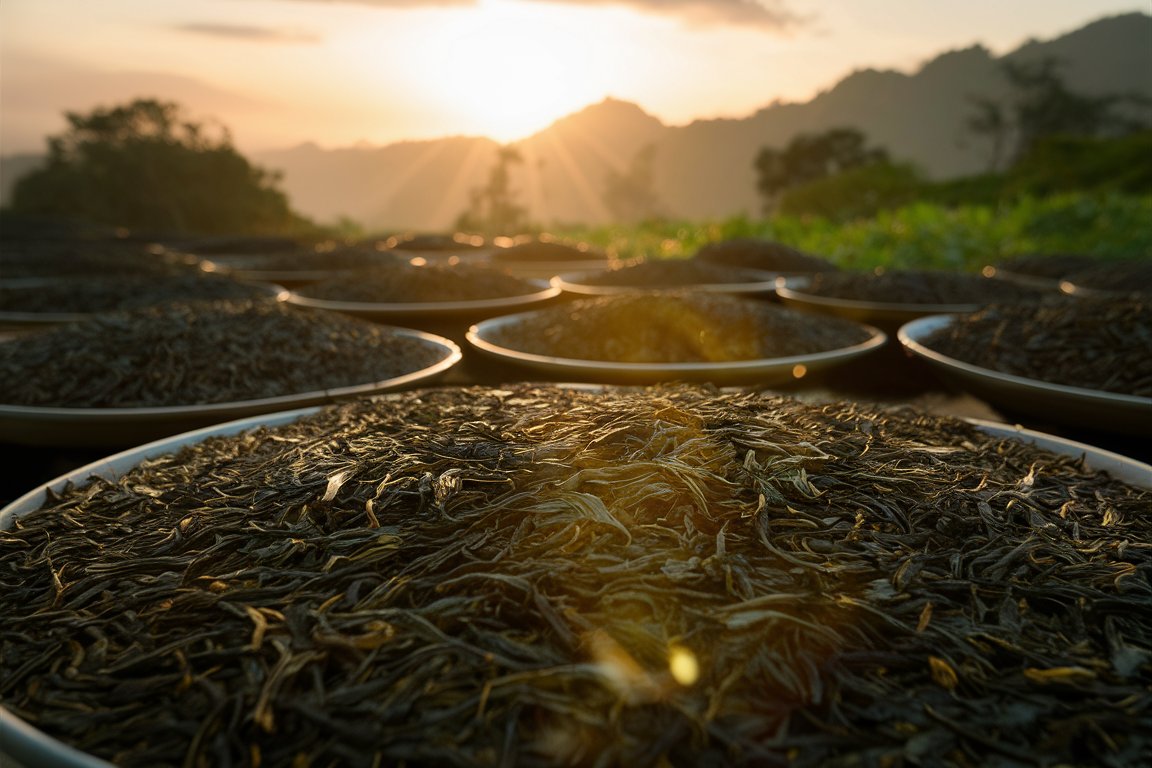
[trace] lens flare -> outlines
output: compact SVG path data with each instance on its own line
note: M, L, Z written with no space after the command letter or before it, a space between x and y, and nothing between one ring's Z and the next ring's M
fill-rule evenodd
M672 646L669 651L669 671L676 682L685 687L693 685L699 678L699 663L694 653L690 650L681 646Z

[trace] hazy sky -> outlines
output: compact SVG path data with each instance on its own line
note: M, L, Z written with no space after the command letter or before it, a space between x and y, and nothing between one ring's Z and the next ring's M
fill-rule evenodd
M0 153L42 151L46 134L63 131L65 111L83 112L145 96L178 101L193 119L223 122L242 151L278 148L310 140L326 147L468 134L508 141L528 135L564 115L610 96L634 102L669 125L683 124L697 118L742 117L776 100L805 101L854 70L871 67L911 72L940 51L980 44L1001 55L1031 38L1048 39L1105 16L1152 9L1146 0L480 0L0 0Z

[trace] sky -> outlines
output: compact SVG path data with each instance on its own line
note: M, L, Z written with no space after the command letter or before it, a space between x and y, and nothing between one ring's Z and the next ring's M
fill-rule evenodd
M855 70L871 68L913 72L940 52L980 45L1000 56L1030 39L1049 39L1108 15L1152 11L1148 0L498 0L0 0L0 153L43 152L46 137L66 130L65 115L150 97L178 102L190 120L226 126L238 150L252 152L290 147L308 141L326 148L469 135L511 142L545 128L556 119L609 97L634 102L669 126L717 117L744 117L776 101L805 102Z

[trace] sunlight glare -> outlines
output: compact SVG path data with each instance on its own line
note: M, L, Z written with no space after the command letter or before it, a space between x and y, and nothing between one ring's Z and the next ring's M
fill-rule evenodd
M426 28L425 40L408 62L406 74L419 83L426 98L433 99L460 120L460 134L482 134L502 142L523 138L550 125L554 120L608 96L612 84L611 67L593 43L605 30L592 27L585 11L567 6L540 6L483 0L472 10L439 15L437 23Z
M682 686L688 687L696 683L700 675L699 664L695 655L692 651L682 646L674 645L669 650L669 669L674 679Z

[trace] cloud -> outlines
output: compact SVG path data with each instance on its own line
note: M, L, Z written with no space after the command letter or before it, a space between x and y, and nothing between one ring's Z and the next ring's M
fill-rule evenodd
M690 24L705 26L723 25L748 26L785 32L810 21L788 9L787 0L519 0L523 2L562 4L581 6L615 6L632 8L645 13L677 17ZM357 4L385 9L407 9L423 7L476 6L480 0L293 0L297 2Z
M660 0L531 0L535 2L562 3L573 5L598 6L612 5L629 7L648 13L678 17L690 23L700 25L742 25L784 31L805 23L806 19L789 10L781 0Z
M214 23L187 23L174 26L177 31L194 34L255 42L286 43L317 43L321 38L317 35L302 31L242 25L234 25Z

